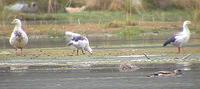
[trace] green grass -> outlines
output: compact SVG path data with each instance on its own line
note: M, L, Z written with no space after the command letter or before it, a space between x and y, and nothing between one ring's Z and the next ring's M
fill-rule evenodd
M3 15L1 15L6 17L4 18L8 18L13 17L16 15L21 16L26 20L57 20L57 22L70 22L74 23L78 22L78 20L82 23L105 23L110 22L114 20L118 20L123 21L132 20L155 21L174 21L187 20L191 20L193 16L193 12L191 11L177 10L169 10L165 11L161 10L154 10L150 11L146 11L139 14L137 14L127 15L125 12L119 11L114 12L110 11L84 11L80 13L69 14L67 13L49 13L51 14L45 13L32 14L24 13L6 13Z
M195 33L195 34L200 36L200 29L199 31L200 26L199 23L196 23L193 28L190 28L191 31Z
M165 28L167 29L159 28L153 28L156 27L160 27L158 26L153 26L149 25L150 28L144 28L142 24L142 26L138 25L138 21L144 20L142 21L146 21L153 22L151 21L166 22L174 22L186 20L190 20L193 18L192 15L192 11L177 10L173 9L175 10L165 10L167 11L161 10L156 10L146 11L139 14L136 14L128 15L124 12L116 11L117 12L107 11L84 11L80 13L69 14L67 13L50 13L52 14L44 13L35 14L19 13L10 13L7 15L5 11L3 16L7 16L4 19L4 20L0 20L0 22L6 20L9 24L11 22L7 18L11 17L17 14L18 15L23 17L24 19L33 21L36 20L43 20L48 22L46 23L48 24L44 23L37 25L31 25L28 27L30 31L31 26L33 30L31 34L35 34L33 32L38 33L36 34L46 35L46 34L52 37L56 37L57 36L62 37L63 35L64 30L59 31L58 29L63 29L62 26L58 27L57 24L61 23L65 23L63 25L70 23L78 24L80 22L81 24L88 23L102 24L98 26L104 26L99 29L111 29L115 28L120 29L112 33L119 35L118 36L122 38L132 39L141 37L145 36L143 34L152 32L155 33L160 33L156 36L149 34L145 35L146 38L160 37L164 38L167 35L173 34L173 32L177 32L178 30L171 29L167 27ZM198 30L199 26L195 28L191 28L191 31L196 32L196 34L200 34L200 31ZM9 28L5 28L1 27L2 31L5 31ZM49 24L49 23L53 23L54 24ZM2 34L3 32L0 31ZM10 34L11 33L7 34L10 35Z
M152 28L145 28L141 26L137 26L138 25L134 26L128 26L121 28L122 29L116 32L113 33L115 34L119 37L123 39L131 40L138 39L145 39L143 38L150 39L159 39L157 38L162 39L166 39L166 37L168 37L174 34L177 30L168 29Z
M180 10L165 10L167 11L159 10L154 10L150 11L147 11L140 14L133 15L133 18L134 16L136 20L141 20L143 19L145 21L162 21L166 22L171 21L171 22L175 21L186 20L191 20L192 18L192 12L188 11Z
M85 11L81 13L67 14L69 13L52 13L50 14L46 13L34 14L18 13L18 15L23 16L24 19L27 20L57 20L63 22L63 21L66 22L77 22L79 20L80 22L87 23L91 23L95 22L97 23L102 22L106 22L114 20L122 20L126 15L125 16L123 12L118 12L102 11Z
M140 37L140 34L144 33L144 30L140 28L136 27L124 27L126 28L121 28L123 29L116 33L117 35L118 36L124 39L134 39Z
M55 29L50 29L48 32L48 36L51 37L57 37L64 38L64 36L65 36L63 32L59 31L58 31Z

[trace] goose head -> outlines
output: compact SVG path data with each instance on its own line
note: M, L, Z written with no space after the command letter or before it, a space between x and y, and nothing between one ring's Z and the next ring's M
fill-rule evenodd
M93 51L89 46L88 51L92 56L93 52Z
M17 26L21 26L21 21L18 19L14 19L12 22L12 24L15 24Z
M184 21L183 25L185 25L183 26L187 25L191 24L191 21Z

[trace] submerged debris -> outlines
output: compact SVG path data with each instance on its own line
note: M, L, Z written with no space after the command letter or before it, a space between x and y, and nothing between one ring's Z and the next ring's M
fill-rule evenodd
M119 71L122 72L131 72L136 70L140 68L139 67L135 65L128 62L124 62L126 63L121 63L119 67Z

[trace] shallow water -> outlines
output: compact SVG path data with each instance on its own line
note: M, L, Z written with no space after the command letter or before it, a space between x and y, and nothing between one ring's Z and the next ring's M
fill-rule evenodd
M90 45L95 47L99 47L100 45L100 47L105 46L116 45L120 46L121 45L126 45L139 44L152 43L154 44L159 41L155 40L140 40L142 39L134 40L121 39L117 38L97 38L93 37L88 39L90 39ZM66 46L65 39L63 38L39 38L37 39L29 39L29 44L28 42L27 48L39 48L54 47L62 47ZM0 39L0 44L3 44L1 45L0 46L0 48L4 48L4 49L8 48L12 48L9 43L9 39L7 38L3 39ZM162 43L161 40L160 42Z
M183 71L184 74L182 76L174 77L158 77L152 78L146 77L146 75L154 72L160 69L153 70L155 69L147 70L139 70L132 72L123 72L101 71L89 71L91 72L86 71L66 72L47 72L49 71L41 72L33 72L29 71L23 72L6 72L0 73L0 85L1 89L199 89L200 87L199 83L200 81L200 68L197 63L197 65L191 67L192 69L193 70Z
M89 37L90 41L90 45L94 48L98 48L111 47L115 46L120 47L130 47L137 46L143 48L142 46L147 45L149 45L149 47L162 47L162 43L166 40L162 39L158 39L156 38L150 39L142 39L144 38L138 39L124 39L116 37ZM25 47L28 48L42 48L59 47L66 47L65 38L30 38L27 46ZM2 49L13 48L9 43L9 39L7 38L0 38L0 48ZM186 46L195 47L200 47L199 43L195 43L199 41L199 39L192 39L194 40L190 41L190 44ZM144 48L146 48L145 46Z

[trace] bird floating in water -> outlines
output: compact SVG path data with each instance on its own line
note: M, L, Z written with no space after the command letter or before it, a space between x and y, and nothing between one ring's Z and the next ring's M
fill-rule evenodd
M182 71L183 70L177 69L173 71L159 71L149 75L146 76L148 77L171 77L178 76L183 74Z
M18 19L14 19L12 22L12 24L16 24L15 25L13 32L12 31L11 36L9 40L10 44L15 48L16 54L16 55L20 55L18 53L18 49L21 49L20 54L21 56L22 54L22 50L26 45L28 42L28 38L27 34L23 31L21 21Z
M183 26L182 32L180 32L177 34L176 34L167 40L163 45L163 47L166 46L171 43L178 48L178 52L179 54L181 50L179 49L182 48L184 44L185 44L189 41L190 37L190 31L188 27L188 24L191 24L191 21L184 21Z
M80 49L84 55L86 53L83 51L86 51L90 53L91 54L92 54L92 50L89 44L89 41L86 36L83 36L77 33L69 32L65 32L65 35L69 37L68 38L67 44L68 46L72 46L72 47L76 48L77 52L77 56Z

